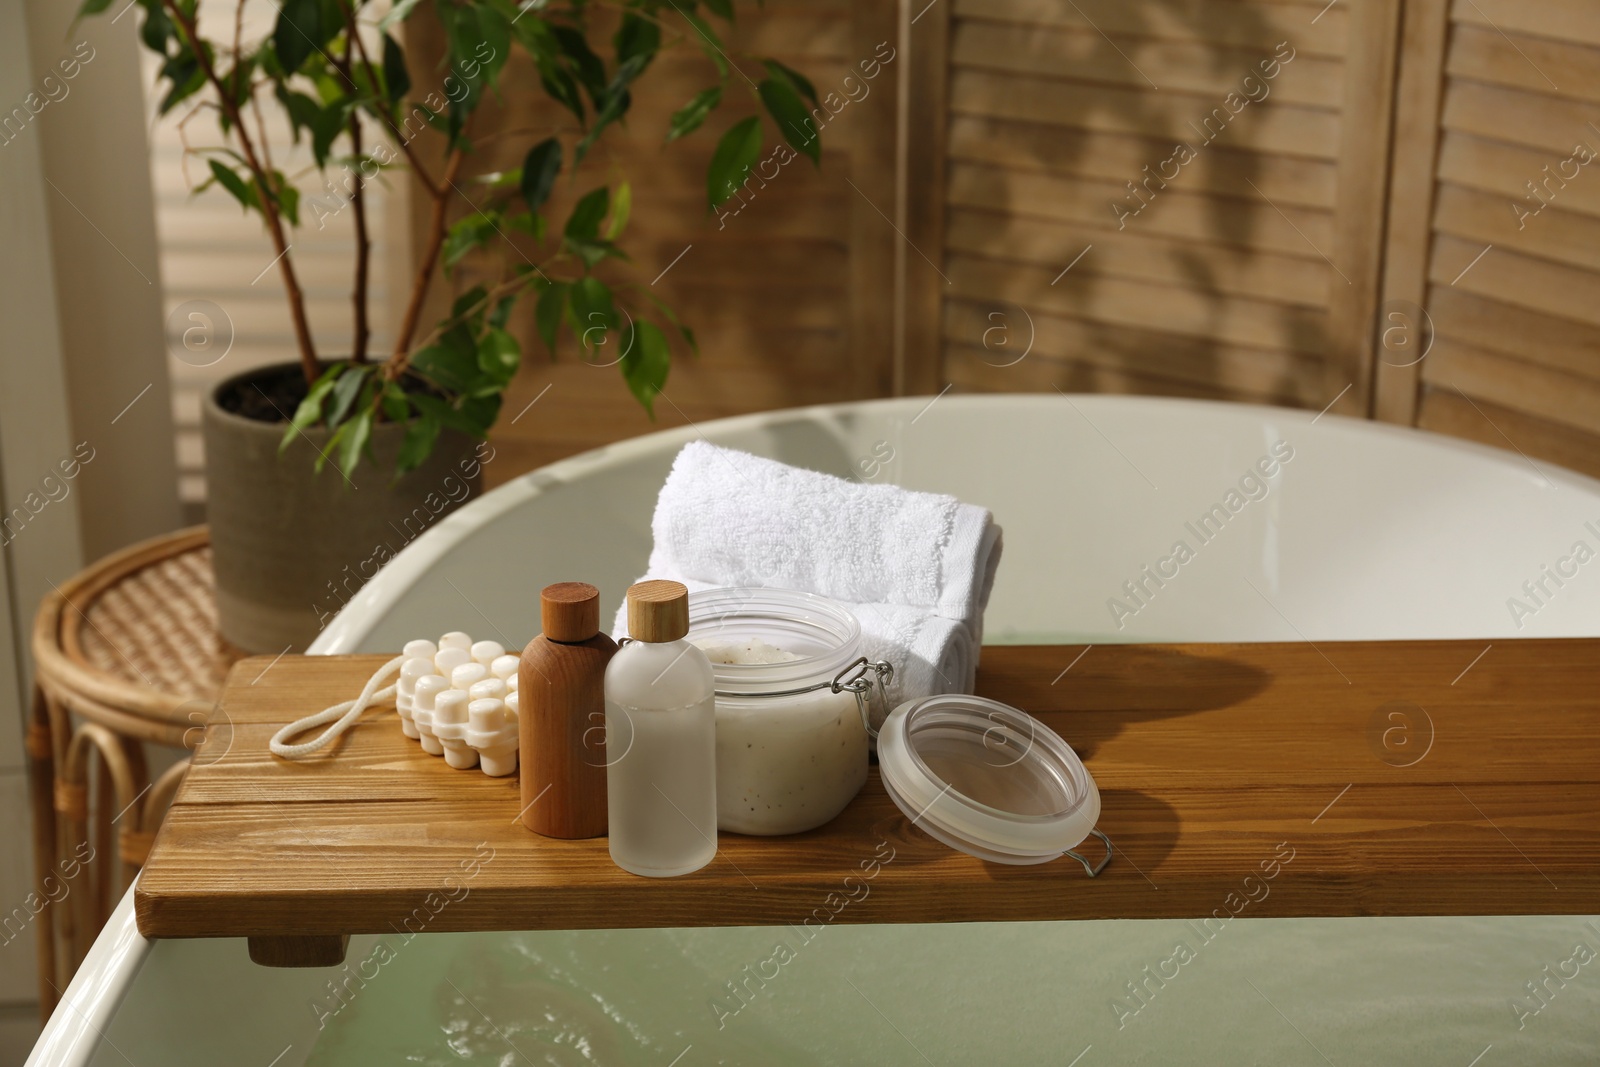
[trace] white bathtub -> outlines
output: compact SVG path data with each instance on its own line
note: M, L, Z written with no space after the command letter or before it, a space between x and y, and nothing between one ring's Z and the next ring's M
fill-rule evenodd
M693 1065L708 1063L1221 1063L1590 1064L1600 1061L1600 958L1557 985L1546 976L1572 964L1578 943L1600 952L1600 921L1585 917L1257 920L1233 924L1166 982L1144 976L1194 932L1179 921L840 927L796 949L775 979L746 985L748 1004L726 990L788 935L780 929L499 934L351 939L350 963L394 955L337 1001L326 984L342 972L265 970L248 963L243 942L145 942L134 928L129 896L98 941L28 1063L47 1065L598 1063ZM1007 543L987 622L990 643L1600 636L1600 561L1533 599L1523 588L1583 541L1600 548L1600 483L1524 457L1381 424L1261 407L1119 397L943 396L786 411L659 433L582 455L521 477L438 523L384 569L325 630L316 653L393 650L406 638L457 628L519 646L537 629L537 588L553 580L591 580L614 605L646 560L653 497L679 445L697 436L846 476L946 491L994 509ZM1244 503L1145 604L1126 598L1121 587L1155 562L1232 488ZM1263 489L1242 477L1277 447L1278 470ZM517 581L501 581L495 568L516 559Z

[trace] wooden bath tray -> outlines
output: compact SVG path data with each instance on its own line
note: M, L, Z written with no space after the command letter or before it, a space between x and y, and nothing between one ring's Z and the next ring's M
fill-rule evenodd
M542 839L520 826L517 780L451 769L402 735L392 711L352 731L329 752L296 764L271 757L266 741L280 725L354 694L384 657L259 657L235 665L197 761L183 783L137 884L138 928L155 938L248 936L262 962L336 962L339 939L349 933L1122 918L1592 913L1600 909L1600 639L1474 641L987 647L978 692L1036 713L1079 751L1102 791L1100 827L1116 845L1115 859L1093 880L1070 859L1027 868L987 864L944 847L910 824L887 798L875 773L847 811L823 829L783 839L721 834L717 858L700 873L660 881L629 875L610 863L604 838L573 842Z

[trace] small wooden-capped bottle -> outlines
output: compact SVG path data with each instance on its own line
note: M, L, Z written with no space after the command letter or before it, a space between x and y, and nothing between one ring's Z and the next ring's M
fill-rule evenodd
M568 839L596 837L607 833L607 812L604 681L606 666L618 648L609 636L600 632L599 591L592 584L566 581L545 587L540 594L543 632L527 645L519 661L517 687L520 748L522 821L527 828L545 836Z
M687 589L680 582L650 581L631 586L627 595L630 643L610 661L605 680L607 740L614 750L608 763L609 851L614 862L632 873L652 877L672 877L700 869L715 857L717 829L714 675L705 652L684 638L689 630Z
M629 636L636 640L654 643L675 641L683 638L688 633L689 625L687 588L681 583L668 580L652 580L634 584L628 589L626 598L628 614Z

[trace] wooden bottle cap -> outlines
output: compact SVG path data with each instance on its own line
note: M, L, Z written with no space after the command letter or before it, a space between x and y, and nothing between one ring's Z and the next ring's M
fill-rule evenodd
M688 633L688 591L682 583L666 580L653 580L632 585L627 592L628 622L629 636L636 640L655 643L679 640Z
M580 582L564 582L546 586L541 592L541 621L544 637L554 641L572 643L584 641L598 634L600 621L599 590L591 584Z

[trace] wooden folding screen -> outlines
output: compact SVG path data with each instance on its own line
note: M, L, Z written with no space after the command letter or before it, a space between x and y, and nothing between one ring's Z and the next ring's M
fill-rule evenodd
M908 235L924 255L909 261L905 376L911 391L1044 389L1160 393L1322 407L1343 394L1335 411L1365 413L1369 390L1398 0L1146 0L953 0L928 7L912 28L910 107L923 115L911 124Z
M1383 418L1474 439L1600 475L1600 5L1569 0L1408 0L1405 59L1400 73L1384 306L1397 345L1380 350L1376 413Z
M704 214L703 172L718 135L754 107L735 73L724 113L687 140L661 148L668 115L713 75L695 48L659 58L624 130L555 208L615 166L635 177L635 278L681 309L699 331L705 354L678 358L652 424L609 369L586 366L568 349L552 363L522 322L527 362L495 436L507 455L502 475L655 427L780 406L940 390L1134 392L1281 404L1414 424L1600 473L1600 11L1589 0L775 0L742 11L729 51L752 79L762 75L740 52L776 55L842 96L860 61L891 47L895 58L825 127L823 168L795 162L725 223ZM505 167L555 115L521 64L508 71L501 127L517 130L473 162L479 171Z

